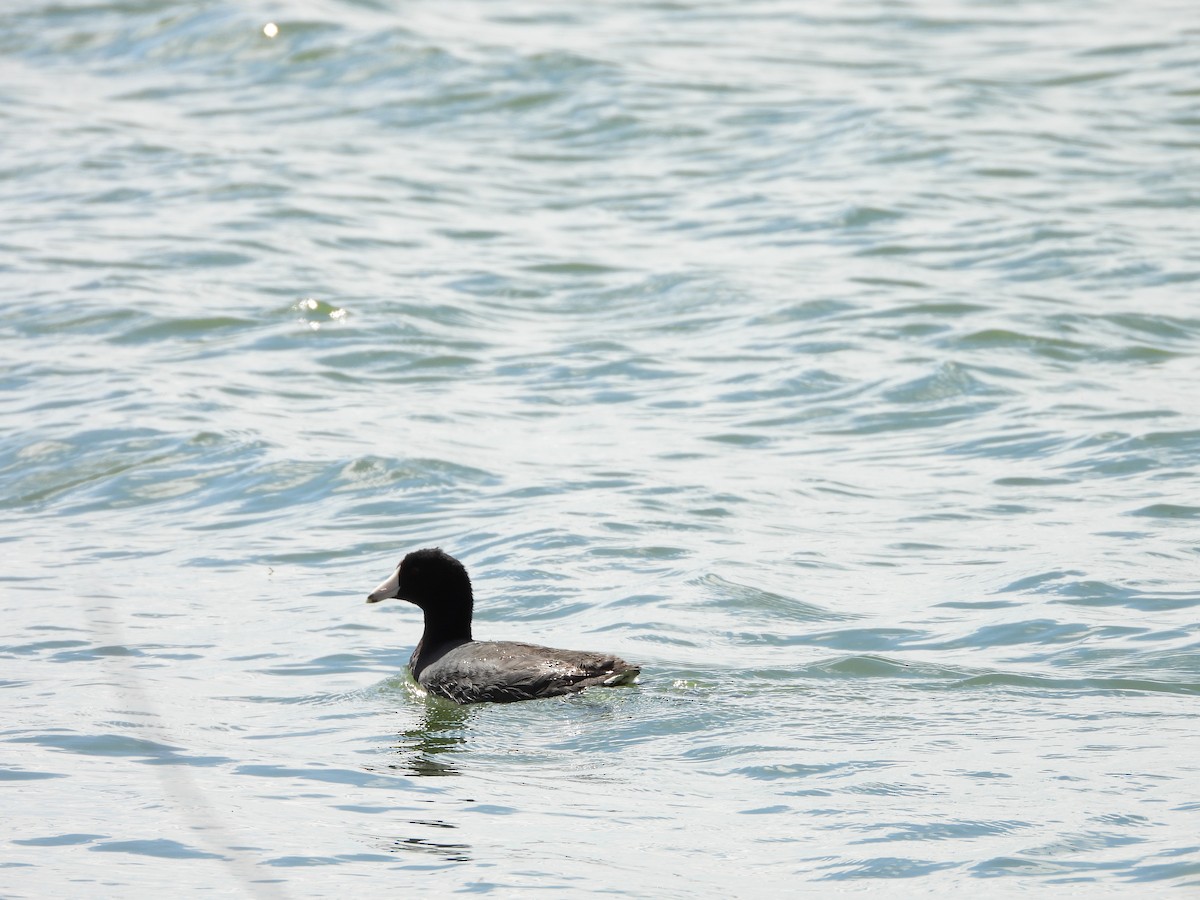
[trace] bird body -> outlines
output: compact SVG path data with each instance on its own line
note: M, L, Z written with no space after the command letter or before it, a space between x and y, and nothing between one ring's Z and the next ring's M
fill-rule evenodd
M405 557L392 575L368 596L368 603L396 597L414 603L424 611L426 629L411 658L410 667L417 682L430 693L463 704L479 702L511 702L573 693L589 687L625 685L635 681L641 669L611 654L557 649L521 642L472 640L473 592L465 569L459 561L437 548L414 551Z

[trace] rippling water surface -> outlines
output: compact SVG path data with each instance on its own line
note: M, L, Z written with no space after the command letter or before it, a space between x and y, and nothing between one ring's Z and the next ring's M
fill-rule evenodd
M0 664L1 892L7 897L222 893L273 898L395 891L678 897L764 895L789 891L1191 893L1200 885L1200 558L1200 305L1200 19L1193 2L664 2L293 0L283 3L23 2L0 11ZM509 706L458 707L420 696L403 671L421 626L415 608L362 601L405 551L436 544L461 557L475 578L478 635L614 651L645 666L640 686Z

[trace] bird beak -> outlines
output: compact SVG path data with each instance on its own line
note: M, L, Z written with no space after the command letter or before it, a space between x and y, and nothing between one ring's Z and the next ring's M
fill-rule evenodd
M399 583L399 565L391 576L384 581L369 594L367 600L368 603L375 603L385 599L394 598L398 597Z

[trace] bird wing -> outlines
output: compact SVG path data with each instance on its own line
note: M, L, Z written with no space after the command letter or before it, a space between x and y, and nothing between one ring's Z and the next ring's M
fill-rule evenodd
M476 642L447 654L438 664L436 673L422 673L422 685L432 692L460 703L489 702L510 702L575 692L589 686L607 686L627 683L637 676L639 669L610 654L562 650L515 642Z

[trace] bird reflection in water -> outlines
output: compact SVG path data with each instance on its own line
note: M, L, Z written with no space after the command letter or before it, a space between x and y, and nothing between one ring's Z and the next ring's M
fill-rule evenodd
M399 839L393 842L394 849L432 855L440 858L448 862L465 862L471 859L469 845L436 841L416 837ZM421 826L441 828L453 828L457 826L439 821L432 821L414 820L411 824Z
M426 698L421 723L416 727L400 732L396 748L397 753L401 758L401 763L392 765L416 776L451 776L460 774L453 764L453 757L465 741L464 726L473 713L472 707L459 705L437 698Z
M460 774L450 760L464 742L464 725L473 713L472 708L458 705L438 698L427 698L421 716L421 723L416 727L400 732L395 749L401 762L390 764L390 768L402 770L408 774L419 776L452 776ZM415 836L404 838L397 838L390 843L393 850L432 855L449 862L464 862L470 860L470 845ZM457 825L441 820L411 820L410 824L425 829L456 829Z

